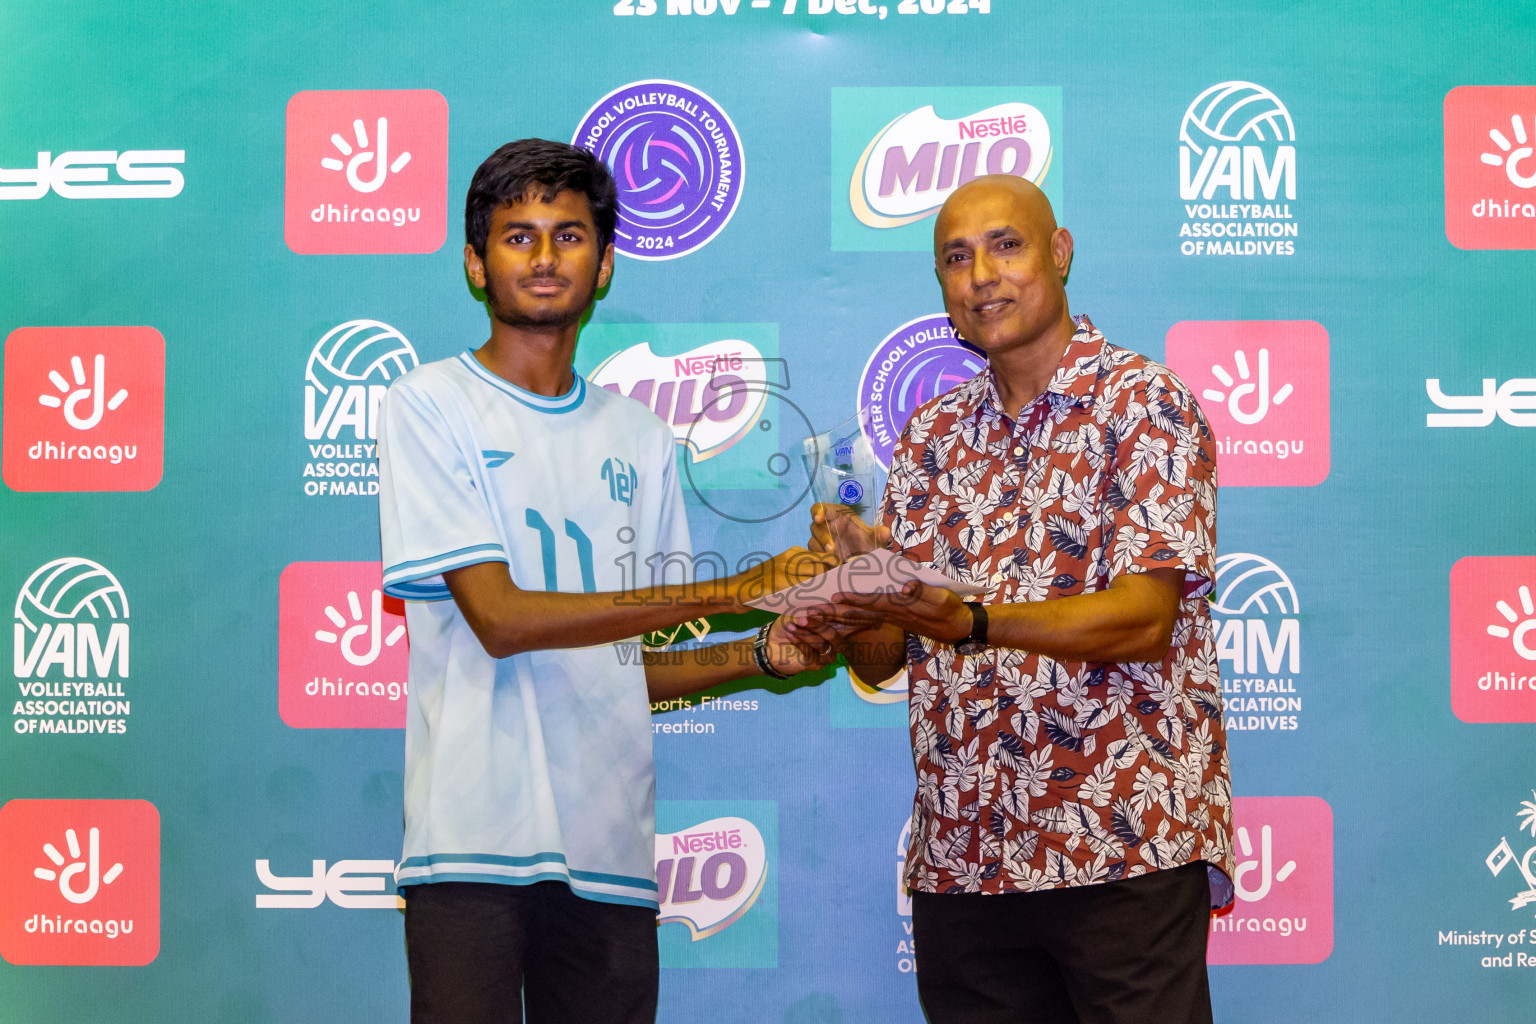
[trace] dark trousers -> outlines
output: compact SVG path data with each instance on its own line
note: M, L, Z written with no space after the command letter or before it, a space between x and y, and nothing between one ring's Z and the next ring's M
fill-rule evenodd
M930 1024L1208 1024L1213 1018L1205 963L1210 905L1206 866L1201 862L1125 880L1071 888L999 895L914 893L912 907L918 993Z
M654 1024L660 982L656 911L652 908L604 903L577 897L563 882L547 881L524 885L442 882L406 888L405 931L410 978L412 1024L561 1024Z

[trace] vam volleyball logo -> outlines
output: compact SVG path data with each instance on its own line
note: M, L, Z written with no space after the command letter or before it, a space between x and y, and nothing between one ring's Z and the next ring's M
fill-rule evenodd
M1166 363L1196 392L1217 443L1221 486L1311 486L1321 483L1329 473L1330 457L1328 334L1321 324L1311 321L1258 321L1202 322L1176 322L1166 337Z
M1463 249L1536 249L1536 86L1459 86L1447 93L1443 106L1446 235L1453 245Z
M1450 573L1450 680L1452 712L1466 722L1536 722L1536 585L1536 556L1476 556L1459 559Z
M662 967L777 967L777 899L774 862L777 856L777 804L759 801L713 802L662 802L657 803L656 861Z
M376 319L349 320L326 331L312 348L305 370L304 409L305 462L301 480L306 496L346 495L377 495L377 460L378 415L385 391L391 383L418 365L418 356L408 340L397 329Z
M31 574L17 595L13 633L13 672L21 698L13 704L13 730L19 734L124 734L131 707L126 688L131 666L128 596L115 576L102 565L81 557L65 557L48 562Z
M1238 797L1233 800L1236 902L1230 913L1212 918L1208 954L1210 964L1282 964L1321 963L1332 953L1334 925L1333 872L1333 822L1331 806L1319 797Z
M956 188L983 174L1013 174L1042 187L1062 220L1060 132L1060 88L859 88L833 89L832 102L833 162L832 249L838 250L932 251L932 217Z
M1179 232L1181 253L1185 255L1294 255L1298 226L1292 203L1297 199L1297 166L1296 133L1290 112L1273 92L1252 82L1233 81L1216 84L1200 93L1185 111L1179 134L1179 188L1185 216Z
M4 356L3 473L6 484L16 491L140 491L154 488L162 478L164 425L165 341L158 331L148 327L17 328L6 340Z
M154 805L142 800L13 800L0 807L0 957L15 965L138 966L152 962L159 952L160 882L159 814Z
M622 86L597 101L582 119L572 137L572 144L591 150L611 168L618 187L619 215L614 242L617 252L642 260L670 260L698 250L719 234L734 214L742 192L745 168L740 136L724 109L706 94L686 84L663 80L646 80Z
M861 375L858 396L862 427L880 464L887 469L897 441L908 420L919 406L979 373L987 365L983 353L957 338L946 314L939 313L910 320L887 335L873 351Z
M409 658L403 602L382 593L382 567L380 562L296 562L284 567L279 580L278 710L283 722L294 728L404 728Z
M301 254L425 253L438 251L446 240L448 105L443 96L432 90L308 91L295 94L288 102L285 195L285 238L290 249Z
M1233 731L1298 730L1303 700L1297 687L1302 667L1299 596L1291 580L1276 563L1255 553L1234 553L1218 556L1211 609L1217 616L1217 655L1222 668L1226 729Z

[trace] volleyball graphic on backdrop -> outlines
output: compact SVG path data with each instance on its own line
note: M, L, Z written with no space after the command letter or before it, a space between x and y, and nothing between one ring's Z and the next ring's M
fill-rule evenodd
M316 344L310 356L306 370L306 381L324 393L328 391L327 381L389 383L418 365L418 357L410 342L395 328L378 320L360 319L345 322L331 329Z
M120 583L106 568L91 560L78 557L65 557L46 563L28 578L17 598L15 617L33 631L45 620L73 620L83 615L98 620L126 619L129 615L128 599Z
M1212 599L1212 609L1219 613L1232 615L1255 614L1296 614L1299 610L1298 594L1287 575L1272 561L1259 555L1247 553L1233 553L1217 557L1215 589Z
M1268 89L1250 82L1232 81L1215 85L1201 92L1190 105L1183 118L1179 139L1200 154L1207 144L1249 141L1272 142L1294 142L1295 130L1290 114L1282 102Z

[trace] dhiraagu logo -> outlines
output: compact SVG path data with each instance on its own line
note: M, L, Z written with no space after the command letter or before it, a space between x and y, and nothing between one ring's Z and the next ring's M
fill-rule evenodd
M659 905L659 939L661 967L777 968L777 803L769 801L657 801L656 861Z
M1021 176L1040 186L1062 220L1061 88L1054 87L842 88L832 89L831 249L838 251L931 251L934 215L953 190L979 175L1003 173Z

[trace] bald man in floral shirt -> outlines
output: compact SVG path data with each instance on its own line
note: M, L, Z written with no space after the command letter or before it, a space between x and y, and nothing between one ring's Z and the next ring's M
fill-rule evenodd
M1212 1019L1205 958L1209 913L1232 904L1231 790L1214 634L1205 596L1214 581L1216 481L1214 440L1191 392L1167 368L1109 343L1085 316L1071 316L1064 291L1074 243L1037 188L1017 176L978 177L952 194L935 225L936 270L956 333L988 355L986 370L914 412L893 455L880 526L871 527L838 506L815 506L812 547L847 557L880 544L987 591L973 602L914 581L896 595L838 597L844 620L865 626L845 643L851 669L864 680L909 672L912 746L918 781L907 861L920 997L930 1022L1204 1022Z

